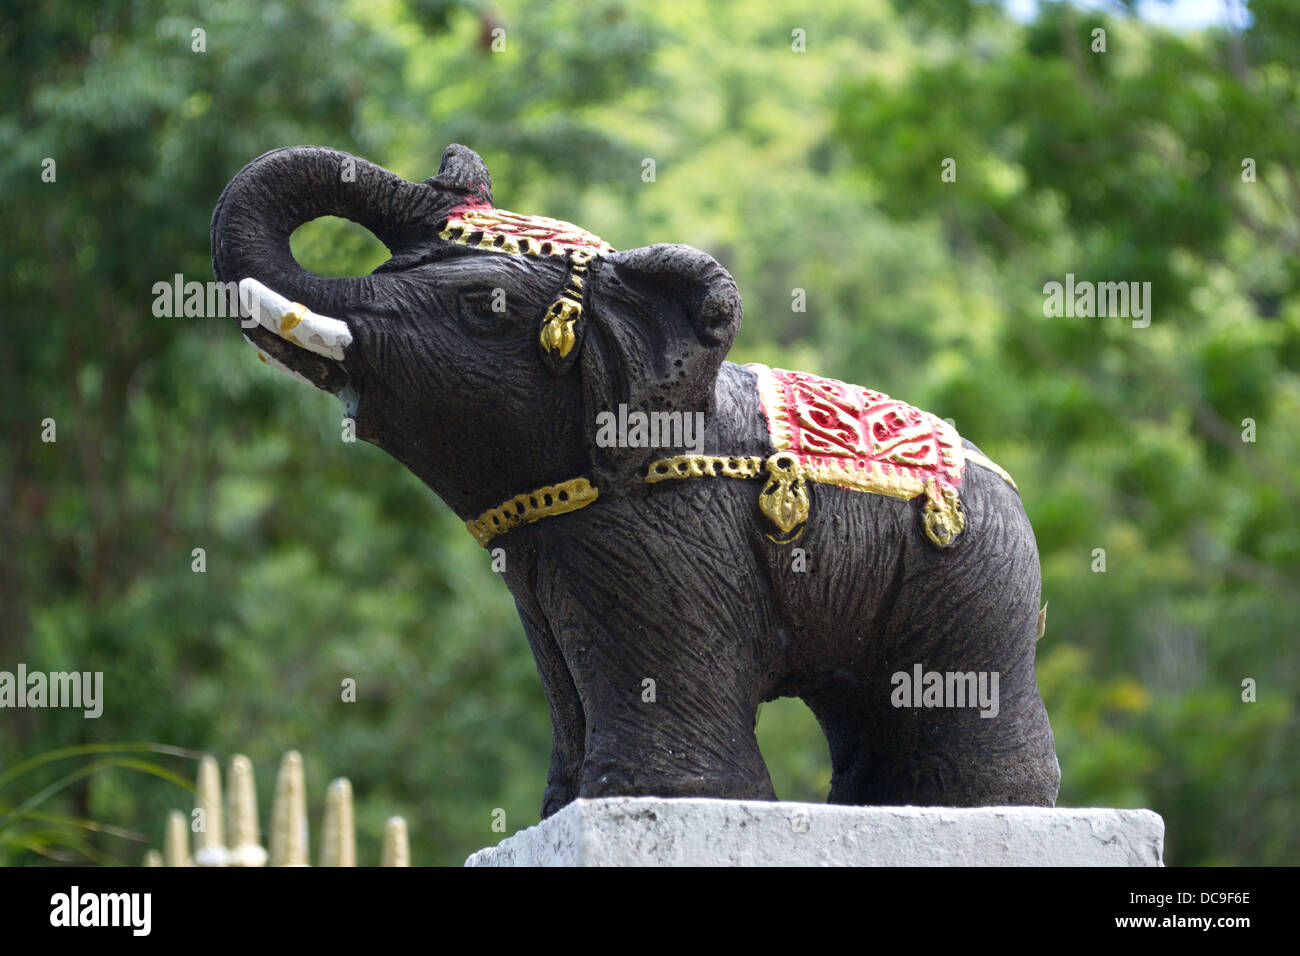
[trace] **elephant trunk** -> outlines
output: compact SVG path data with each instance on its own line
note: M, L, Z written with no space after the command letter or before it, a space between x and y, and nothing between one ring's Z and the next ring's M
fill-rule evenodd
M226 187L214 211L211 230L213 272L219 281L228 282L250 277L324 314L346 314L350 305L369 296L380 276L324 278L302 269L290 251L290 235L302 224L324 215L340 216L362 225L378 237L395 256L429 240L440 213L445 207L447 198L429 184L413 184L367 161L333 149L308 146L274 149L248 164Z

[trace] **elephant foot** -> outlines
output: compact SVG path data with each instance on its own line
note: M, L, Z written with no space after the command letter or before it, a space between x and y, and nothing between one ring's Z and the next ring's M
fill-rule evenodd
M580 796L589 799L625 796L670 798L697 797L724 799L775 801L776 796L765 766L748 775L697 773L647 773L645 767L630 767L604 762L598 769L590 765L584 770Z
M545 790L543 797L540 816L543 821L558 812L574 800L578 794L575 786L568 783L561 784L557 783L549 783Z

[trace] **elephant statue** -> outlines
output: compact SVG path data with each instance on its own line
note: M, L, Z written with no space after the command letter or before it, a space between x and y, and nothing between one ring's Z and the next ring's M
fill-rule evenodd
M497 209L482 158L465 146L451 145L434 177L416 184L345 152L306 146L274 150L249 163L224 189L212 218L212 262L218 281L239 284L243 334L266 362L340 398L359 436L392 454L441 497L503 568L548 698L554 741L542 817L579 797L636 796L777 799L754 733L760 702L798 696L810 707L830 744L830 803L943 806L1054 805L1060 779L1054 740L1034 672L1044 615L1036 541L1013 480L945 421L876 391L804 373L724 361L741 325L741 299L731 274L707 253L665 243L621 251L572 223ZM289 250L292 230L324 214L348 218L375 233L392 257L368 276L323 279L301 268Z

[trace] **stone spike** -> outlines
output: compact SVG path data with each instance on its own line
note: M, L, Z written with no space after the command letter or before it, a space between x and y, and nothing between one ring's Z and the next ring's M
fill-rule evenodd
M410 859L406 821L400 816L393 816L386 821L381 859L381 867L410 867Z
M351 783L345 778L338 778L330 783L326 797L322 826L322 835L319 865L330 867L356 867L354 815Z
M279 770L273 803L270 842L270 866L308 866L308 831L303 764L301 755L295 750L284 754Z
M236 754L230 761L227 780L229 826L230 827L228 865L232 866L253 867L265 866L268 853L261 845L255 785L252 764L246 756Z
M199 763L196 791L196 809L202 810L203 828L195 836L194 863L199 866L226 866L227 857L224 841L223 812L221 794L219 765L212 755L204 755Z
M162 856L157 849L151 849L146 852L144 857L143 866L148 867L163 867L163 861Z
M167 817L164 835L164 849L163 854L166 867L183 867L191 865L189 842L189 834L185 814L178 810L171 810Z

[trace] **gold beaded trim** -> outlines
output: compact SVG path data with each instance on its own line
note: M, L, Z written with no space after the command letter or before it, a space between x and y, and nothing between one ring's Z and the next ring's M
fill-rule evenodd
M466 523L468 530L485 549L494 537L523 525L535 522L545 517L573 512L593 503L598 498L598 490L585 478L576 478L540 488L528 493L517 495L498 506L484 512L477 518Z
M592 256L586 252L575 250L569 253L570 272L565 287L544 316L539 339L542 348L548 352L557 350L562 358L567 356L576 342L576 325L582 316L582 302L585 273Z
M779 530L788 535L806 521L811 509L805 481L797 460L793 455L779 452L765 459L759 456L731 457L687 454L657 460L650 465L646 479L649 484L665 480L698 477L723 477L747 479L761 477L765 469L769 478L759 497L760 509Z
M601 238L574 224L546 217L522 215L488 206L465 205L454 210L440 226L437 233L440 239L511 254L562 257L576 253L589 257L611 253L614 249Z
M856 490L866 490L902 498L915 497L905 492L892 494L877 487L869 489L843 482L830 482L813 476L791 453L779 452L765 459L760 456L717 456L688 454L655 460L650 464L645 480L649 484L666 480L706 477L749 479L762 477L765 470L768 479L758 498L761 511L783 534L789 535L805 523L811 511L806 481L814 480ZM467 522L467 528L484 548L498 535L549 516L577 511L598 499L598 490L587 478L576 478L521 494ZM949 546L964 527L965 518L956 489L943 488L932 478L925 485L926 502L922 514L922 526L928 538L941 547ZM967 452L965 461L989 468L1015 488L1011 475L984 456ZM787 544L795 538L773 539Z
M764 461L760 456L729 457L687 454L657 460L649 466L646 483L655 483L672 478L711 477L753 478L760 476Z
M789 536L808 520L811 506L806 482L811 481L907 499L917 496L915 490L850 481L846 475L830 472L826 468L801 464L793 453L779 452L765 459L757 456L731 457L700 455L683 455L657 460L651 464L646 479L649 484L670 479L704 477L757 478L766 472L768 480L759 496L759 505L762 512L783 535ZM922 513L922 527L928 538L940 547L948 547L963 529L965 518L956 489L942 487L932 477L921 490L927 499ZM970 455L966 460L989 467L1015 486L1006 472L982 456ZM789 543L794 537L772 538L779 543Z

